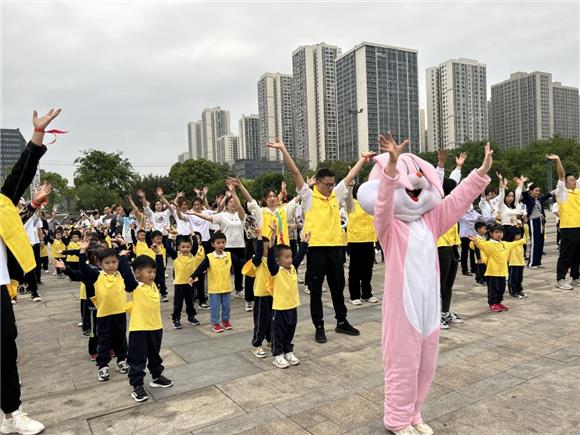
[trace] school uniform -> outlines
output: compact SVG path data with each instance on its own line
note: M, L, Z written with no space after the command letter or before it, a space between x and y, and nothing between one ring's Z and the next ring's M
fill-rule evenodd
M80 269L79 268L79 256L74 254L67 254L65 260L66 266L76 270ZM71 242L73 241L69 242L66 248L66 251L76 251L80 250L80 244L77 242Z
M67 267L62 272L72 280L70 281L80 282L80 292L82 327L83 331L89 331L88 351L89 355L93 355L97 354L98 343L97 336L97 329L96 308L91 300L87 298L87 286L90 286L89 294L95 295L94 284L84 279L84 275L79 270L75 270ZM87 265L99 273L100 269L93 265Z
M564 181L558 181L556 192L558 203L560 218L560 251L557 264L557 280L566 279L566 275L570 270L570 277L574 280L580 279L580 193L580 180L578 180L575 189L566 189Z
M40 263L44 271L48 271L49 259L49 252L48 247L46 243L42 243L40 247L40 253L39 251L40 259Z
M195 319L196 311L194 305L193 287L189 283L189 278L199 264L199 259L194 254L183 255L174 250L170 245L166 246L167 251L173 260L174 278L174 307L171 319L175 322L180 320L184 301L186 306L186 312L189 320ZM193 249L198 250L197 241L193 241Z
M440 291L442 303L441 310L444 313L448 313L450 309L450 305L452 296L452 288L457 274L459 255L458 247L461 243L459 235L458 224L455 224L437 240L437 244L440 272Z
M487 259L485 253L480 250L477 246L475 246L473 242L469 242L469 249L474 251L476 262L476 270L475 279L476 283L485 284L486 280L485 276ZM479 240L485 241L487 239L483 236L478 234L479 235L474 236Z
M524 291L522 285L525 262L523 244L522 246L518 246L511 249L508 262L509 269L508 284L508 288L510 295L515 295ZM528 236L527 224L524 228L524 244L527 242Z
M543 207L544 202L551 198L552 194L548 193L537 199L532 197L528 191L523 191L518 187L516 190L516 202L519 202L520 195L526 207L530 232L530 238L531 244L530 249L528 266L540 266L543 253L545 234L545 213Z
M65 257L61 252L66 250L66 246L63 242L62 240L54 239L52 242L51 248L52 252L52 257L56 259L63 260L64 262L65 258ZM56 267L57 275L62 275L63 273L61 269L57 268Z

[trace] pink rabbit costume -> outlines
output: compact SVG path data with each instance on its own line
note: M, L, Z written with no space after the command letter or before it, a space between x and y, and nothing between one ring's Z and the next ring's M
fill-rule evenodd
M483 177L474 171L448 196L444 198L441 183L432 165L418 157L407 153L400 155L397 162L397 175L393 178L385 174L384 169L390 156L386 153L375 157L376 164L367 181L359 188L358 197L362 208L369 213L373 214L378 237L385 253L385 268L382 333L382 346L385 375L385 407L384 424L387 429L397 431L422 422L421 409L429 391L436 370L441 309L438 259L436 243L438 238L460 219L474 199L478 197L490 180L487 175Z

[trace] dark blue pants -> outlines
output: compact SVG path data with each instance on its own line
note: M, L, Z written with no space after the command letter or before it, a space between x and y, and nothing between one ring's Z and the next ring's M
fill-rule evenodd
M153 380L157 379L162 373L164 369L160 352L163 329L151 331L131 331L129 334L129 344L128 357L127 361L130 367L128 374L130 385L134 387L136 386L143 385L143 380L145 376L145 367L147 366Z
M273 356L275 356L291 352L293 351L293 344L292 344L297 324L297 309L295 308L288 310L273 310L272 321L272 339L273 351L272 349Z
M488 292L488 305L499 304L503 301L503 296L505 291L506 281L505 277L487 276Z
M155 283L161 295L167 295L167 288L165 280L165 275L166 269L164 268L158 268L156 271Z
M511 295L519 293L523 291L522 283L523 281L523 274L524 266L509 266L509 274L508 285L509 291Z
M579 279L580 251L580 228L563 228L560 230L561 234L560 252L557 264L557 280L564 279L569 270L571 279Z
M122 313L103 317L97 317L97 338L98 344L97 366L100 368L107 366L111 359L110 351L113 350L117 357L118 362L126 360L127 356L127 344L126 331L127 327L126 314Z
M264 339L269 342L273 340L271 339L272 311L272 296L256 296L254 299L253 315L254 319L254 328L252 340L252 344L255 348L261 346Z
M541 218L537 218L529 220L530 238L531 243L530 250L529 261L528 266L537 266L541 265L542 254L544 245L544 226Z
M194 307L193 296L193 287L188 284L176 284L174 294L174 309L172 315L172 320L180 320L183 304L185 301L186 308L186 312L189 319L193 318L197 313Z

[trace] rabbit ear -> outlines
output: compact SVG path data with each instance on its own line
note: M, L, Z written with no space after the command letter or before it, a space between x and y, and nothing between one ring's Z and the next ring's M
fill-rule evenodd
M358 190L357 194L357 198L362 209L368 214L373 215L376 202L378 194L378 189L380 181L379 179L373 179L362 184Z

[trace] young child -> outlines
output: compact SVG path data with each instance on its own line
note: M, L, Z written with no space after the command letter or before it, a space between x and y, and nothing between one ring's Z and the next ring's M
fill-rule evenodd
M40 240L40 262L44 273L48 273L49 271L49 253L47 244L44 240Z
M126 331L127 327L126 316L127 303L124 280L118 270L120 259L116 250L111 248L103 249L98 253L102 270L96 270L88 265L86 253L90 241L84 240L80 246L79 265L86 287L87 297L92 300L97 309L96 315L98 336L97 356L98 376L98 381L106 381L110 379L110 374L108 365L111 359L111 349L115 352L117 359L117 370L124 374L128 373L129 367L126 360L127 356L127 346ZM122 261L128 261L124 255Z
M197 252L197 241L193 241L187 236L182 236L177 238L177 251L167 243L166 249L173 261L174 275L174 307L172 315L173 326L175 330L183 328L180 321L184 300L186 307L186 311L188 318L188 322L194 326L198 326L201 323L195 318L196 312L193 301L193 288L189 280L190 276L199 264L195 256L191 254L192 248Z
M75 230L71 232L70 238L70 242L68 244L64 253L67 251L76 251L80 249L81 232ZM65 262L68 267L75 270L79 270L79 256L75 255L67 254L66 257Z
M167 288L165 280L166 267L167 261L167 254L166 249L163 242L163 235L161 231L154 230L151 234L151 248L154 251L158 250L162 257L162 262L157 266L156 272L155 283L161 295L161 302L168 302L169 300L167 293Z
M164 369L160 352L163 329L160 305L160 294L155 284L156 268L163 265L163 255L158 249L155 260L147 255L139 255L133 262L134 275L126 261L121 260L120 271L125 283L127 292L132 292L132 304L129 327L129 335L128 358L129 370L128 375L130 384L133 388L132 396L135 401L140 402L147 400L148 396L144 388L145 367L147 366L153 379L149 384L152 388L165 388L173 386L173 381L162 375Z
M234 254L225 251L226 241L226 237L224 233L217 231L211 236L211 241L214 251L207 255L191 276L189 281L192 285L194 280L207 270L208 290L210 301L210 315L212 326L212 330L217 333L221 333L224 329L231 330L232 326L230 322L230 294L232 290L231 271L234 262L240 263L240 259ZM221 311L221 325L220 322L220 309Z
M197 298L199 308L207 310L210 308L207 302L207 297L205 293L205 276L202 274L194 284L194 288L195 292L194 299ZM202 240L202 235L198 232L194 232L194 236L197 240L198 244L197 252L195 253L196 261L196 268L205 259L206 253Z
M476 266L475 281L476 285L483 286L487 285L485 281L486 261L487 260L484 253L480 251L479 248L475 246L473 242L470 241L469 248L475 252ZM474 228L477 234L476 237L480 240L486 240L487 229L487 225L483 222L475 222Z
M65 260L65 256L61 253L66 250L66 247L62 240L63 236L63 232L62 229L57 229L55 232L54 239L52 243L52 258L56 260ZM62 269L55 266L57 278L61 279L65 277Z
M518 227L514 234L514 240L517 241L523 238L524 242L523 245L515 247L510 251L509 262L509 268L508 287L510 296L516 299L521 299L526 297L522 287L524 267L525 266L524 251L524 247L528 238L527 229L523 227Z
M301 238L302 242L297 254L293 260L291 248L287 245L277 245L273 242L268 254L268 268L272 277L273 281L272 323L273 365L278 368L287 368L291 365L297 366L300 362L293 352L293 340L297 324L297 308L300 304L298 286L298 278L296 269L306 255L310 233L306 233ZM277 231L273 230L273 236Z
M488 302L490 311L495 312L506 311L510 308L501 303L502 302L506 284L506 276L508 276L508 261L511 250L518 247L522 247L525 243L524 239L511 242L506 242L502 241L504 232L503 228L500 224L496 224L491 227L490 232L491 238L489 241L481 240L475 237L469 237L475 246L485 253L487 257L487 265L485 275L487 277L488 291Z
M271 339L272 295L273 281L268 268L267 260L269 245L269 239L262 236L262 232L260 228L256 231L257 237L257 243L254 256L243 266L242 273L247 276L254 277L253 291L254 297L253 313L254 327L252 341L252 353L259 358L265 358L267 355L262 346L263 341L265 338L271 349Z

